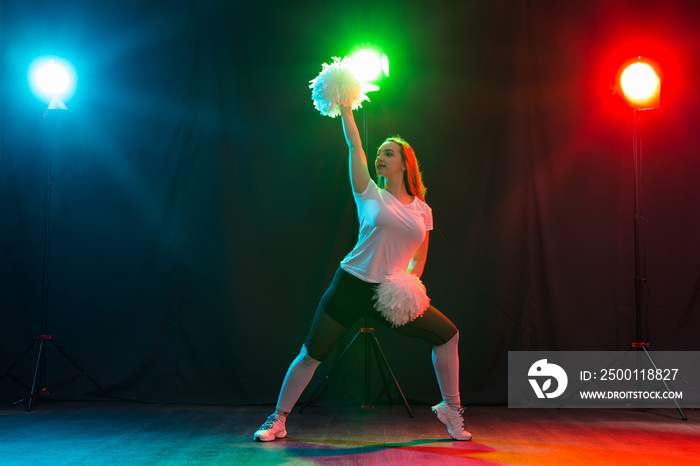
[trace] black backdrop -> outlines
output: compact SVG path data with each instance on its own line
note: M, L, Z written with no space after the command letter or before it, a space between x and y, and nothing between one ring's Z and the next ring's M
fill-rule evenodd
M118 396L155 402L273 403L288 364L300 348L318 300L357 233L347 174L345 146L339 121L321 117L312 106L307 82L318 74L321 64L361 43L381 44L391 61L391 76L367 106L370 148L395 132L411 141L422 164L436 226L424 279L434 303L461 328L462 396L469 405L505 402L507 350L621 350L635 340L632 172L632 113L609 88L622 61L640 54L654 57L663 67L662 108L643 114L642 241L647 282L643 292L643 334L655 350L697 350L700 319L700 145L697 90L700 8L696 1L477 1L446 3L409 1L305 2L170 1L64 2L0 0L0 44L3 87L0 130L0 366L3 372L40 333L46 156L51 145L53 177L48 332L108 390ZM29 61L46 53L70 58L78 72L78 87L65 112L52 112L50 139L42 104L30 94L26 77ZM427 345L378 328L378 336L409 399L430 402L438 397ZM53 351L49 351L47 377L56 397L92 397L96 391L84 379L62 388L77 372ZM350 387L361 384L361 353L356 353L338 377ZM0 382L0 397L10 400L27 393L22 386L6 378ZM33 352L14 369L16 378L28 380L33 368Z

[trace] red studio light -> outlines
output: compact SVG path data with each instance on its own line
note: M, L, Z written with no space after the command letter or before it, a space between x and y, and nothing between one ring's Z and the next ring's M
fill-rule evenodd
M619 76L619 86L626 101L634 110L642 110L659 108L660 102L660 86L661 80L657 72L658 66L652 62L639 57L627 63L621 69L621 73Z

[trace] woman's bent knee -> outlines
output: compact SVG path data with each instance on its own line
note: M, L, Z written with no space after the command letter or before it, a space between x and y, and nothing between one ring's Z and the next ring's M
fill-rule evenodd
M327 354L323 354L318 352L314 350L313 346L310 347L309 343L308 342L304 344L304 348L306 349L306 353L305 357L313 359L313 360L321 362L325 358Z
M305 367L312 367L317 366L321 363L322 359L317 358L309 354L306 344L304 344L300 353L298 357L300 364Z

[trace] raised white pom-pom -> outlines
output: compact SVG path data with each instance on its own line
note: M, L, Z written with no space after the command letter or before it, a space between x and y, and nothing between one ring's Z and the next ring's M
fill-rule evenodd
M312 90L312 98L315 107L322 115L334 118L341 114L342 107L348 107L354 110L360 107L362 102L369 99L362 89L362 84L349 69L349 61L347 57L343 58L333 57L333 62L329 64L324 63L320 74L309 83Z
M408 272L398 270L391 273L377 286L374 297L376 301L374 307L394 326L401 326L423 315L431 300L427 295L425 286L418 277Z

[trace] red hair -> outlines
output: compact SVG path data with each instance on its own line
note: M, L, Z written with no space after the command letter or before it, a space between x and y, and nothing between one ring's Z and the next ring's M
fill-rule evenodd
M422 175L419 169L419 165L413 149L404 139L397 135L387 138L382 144L389 142L393 142L399 145L403 161L406 167L404 174L404 184L406 189L409 194L417 197L425 203L425 194L427 190L424 185L422 179ZM381 189L385 187L386 181L384 177L378 176L378 185Z

